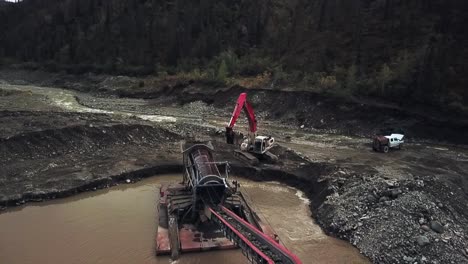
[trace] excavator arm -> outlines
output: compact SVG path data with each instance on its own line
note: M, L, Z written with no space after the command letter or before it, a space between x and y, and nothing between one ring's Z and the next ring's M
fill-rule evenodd
M234 134L233 129L243 109L248 119L249 125L249 131L254 134L256 133L257 129L257 121L254 112L253 108L247 100L247 94L242 92L239 96L235 107L230 120L226 129L226 138L228 144L234 144Z
M253 108L249 102L247 100L247 94L245 93L241 93L237 100L237 102L232 115L230 121L228 125L229 129L234 127L236 122L239 117L242 110L244 109L245 113L247 116L249 122L249 126L250 132L255 133L257 130L257 123Z

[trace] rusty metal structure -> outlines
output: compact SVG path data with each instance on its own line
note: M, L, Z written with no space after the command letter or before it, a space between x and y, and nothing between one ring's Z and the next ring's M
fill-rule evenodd
M181 183L164 185L160 188L159 209L159 223L156 241L156 254L171 254L172 259L177 259L180 253L216 249L229 249L239 247L250 263L287 263L294 264L301 263L297 257L279 243L277 236L268 225L264 223L250 207L237 187L237 182L229 183L229 164L225 162L214 162L213 147L210 143L188 143L184 142L180 145L183 157L184 171Z
M187 188L192 190L192 203L198 209L200 204L206 204L217 205L221 203L226 196L230 194L230 187L228 183L229 171L229 164L226 162L215 162L213 156L212 152L214 149L211 143L203 144L197 143L193 144L182 143L182 149L184 169L183 183ZM220 173L218 166L223 167L224 169L223 174Z

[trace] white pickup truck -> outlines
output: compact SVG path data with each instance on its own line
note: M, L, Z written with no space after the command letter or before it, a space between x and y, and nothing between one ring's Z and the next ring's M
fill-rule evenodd
M404 135L402 134L397 134L393 133L389 135L378 135L374 137L373 144L373 149L374 151L378 151L386 153L388 152L390 148L394 148L401 149L401 147L404 142Z

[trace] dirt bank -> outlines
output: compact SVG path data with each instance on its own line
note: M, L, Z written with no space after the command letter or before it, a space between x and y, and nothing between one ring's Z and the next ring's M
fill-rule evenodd
M225 113L229 113L239 93L247 91L260 117L268 121L278 121L298 127L304 125L304 129L313 132L342 134L369 137L381 129L390 127L403 129L410 140L435 140L443 142L459 144L468 144L468 114L457 110L443 109L429 105L417 104L400 105L372 98L338 97L306 91L298 91L287 87L271 89L248 89L239 86L220 88L214 88L189 80L181 80L173 79L166 81L160 81L150 77L134 77L99 75L92 74L76 75L60 73L48 73L37 71L4 70L0 70L0 80L6 83L25 85L30 84L42 86L65 88L93 94L107 98L111 97L146 99L150 99L153 106L158 108L172 106L180 107L194 102L201 101L211 107L208 115L225 117ZM102 105L102 101L95 101L85 96L79 99L82 104L91 107L112 110L119 106L110 102L107 107ZM120 107L127 110L135 110L135 104Z
M286 123L297 127L304 126L305 130L367 137L371 136L380 129L390 127L403 129L409 139L428 139L467 144L468 140L461 133L468 133L468 118L464 119L435 111L427 112L421 109L407 109L392 105L378 104L342 98L328 97L314 93L302 91L265 90L253 89L247 89L237 86L226 89L211 92L204 89L197 89L189 84L186 88L174 87L170 89L163 89L141 94L134 90L121 92L123 97L134 96L141 98L158 98L167 102L185 104L195 101L202 101L219 109L230 108L237 97L242 92L248 92L250 100L255 106L256 111L266 120L280 120Z
M161 173L182 172L180 150L180 142L184 135L200 134L200 127L181 124L172 126L172 130L141 121L134 121L113 125L113 119L107 115L88 114L54 113L54 120L69 121L70 126L63 126L63 122L51 123L44 122L50 117L49 113L22 113L0 112L0 118L3 124L12 129L0 139L0 164L2 168L0 191L0 207L12 206L30 201L37 201L45 199L68 196L81 191L105 187L128 180L132 181L144 177ZM281 179L280 175L294 171L304 161L292 152L278 146L277 154L284 159L280 164L254 168L235 159L232 154L233 148L215 140L222 140L212 130L205 138L213 137L214 143L218 150L216 154L218 160L227 160L232 162L234 170L238 173L247 174L256 179ZM25 130L18 129L18 123L28 123L32 115L35 121ZM259 172L269 176L259 177ZM300 171L307 171L306 166ZM314 178L319 174L314 173Z
M179 136L164 129L129 120L122 123L108 116L103 115L91 114L37 112L33 113L21 112L0 112L0 119L3 126L10 128L2 134L0 141L0 164L1 168L0 181L0 205L7 206L32 200L39 200L72 194L76 192L100 186L110 185L116 181L125 180L130 173L133 178L151 174L161 169L174 167L178 156L175 149L169 149L163 152L159 150L160 142L173 142L179 139Z

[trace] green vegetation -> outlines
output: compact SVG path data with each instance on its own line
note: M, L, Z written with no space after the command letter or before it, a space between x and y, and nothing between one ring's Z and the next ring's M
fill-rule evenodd
M228 75L228 71L227 66L225 60L222 60L219 67L217 75L217 79L223 81L225 81L227 79Z
M468 56L465 45L468 35L464 34L467 22L468 4L463 0L452 0L449 5L439 0L415 1L332 1L316 0L226 1L204 0L200 1L180 0L161 1L151 0L50 0L46 1L25 1L20 4L0 6L0 66L25 68L32 70L41 69L79 74L90 72L124 75L154 75L160 78L190 80L216 86L240 84L248 87L280 89L284 87L309 90L345 97L360 95L447 105L458 108L468 104L468 90L464 88L468 80Z

